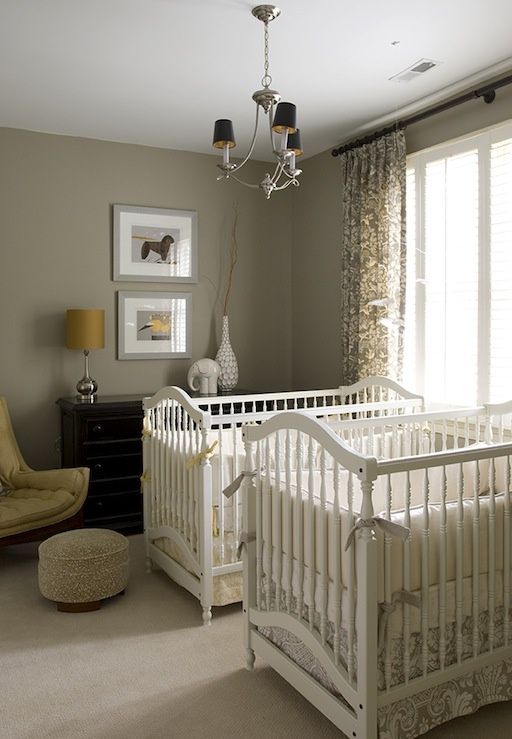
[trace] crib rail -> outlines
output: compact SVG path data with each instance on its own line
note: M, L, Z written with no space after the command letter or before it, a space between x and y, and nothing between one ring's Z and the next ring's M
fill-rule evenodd
M430 452L461 448L484 441L488 438L488 416L485 406L453 410L421 412L392 416L348 419L344 417L335 420L329 415L328 423L337 435L357 451L379 457L396 458Z
M390 402L398 400L414 400L419 401L419 405L423 410L424 404L424 398L413 392L405 388L394 380L384 376L370 376L350 385L344 386L340 386L339 390L343 403L350 404L372 403L378 401Z
M193 399L198 403L198 407L209 409L213 429L221 425L234 424L239 425L250 422L260 423L272 417L279 412L296 410L317 417L329 417L335 420L363 419L413 413L419 412L422 408L422 399L416 398L411 400L401 399L361 403L331 404L315 402L317 398L312 398L311 402L299 396L287 399L280 398L270 402L266 397L259 400L247 401L243 395L240 399L230 398L221 402L217 399L215 403L204 404L203 400Z

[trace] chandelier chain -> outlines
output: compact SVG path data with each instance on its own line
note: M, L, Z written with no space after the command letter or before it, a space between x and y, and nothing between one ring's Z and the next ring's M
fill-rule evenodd
M264 33L264 75L261 81L264 88L268 88L272 82L272 78L269 73L269 42L268 21L265 21L264 24L265 28Z

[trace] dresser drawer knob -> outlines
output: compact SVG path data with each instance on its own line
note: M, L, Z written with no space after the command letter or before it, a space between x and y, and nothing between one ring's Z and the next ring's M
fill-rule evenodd
M99 434L100 433L103 431L101 424L95 424L92 429L93 433Z
M98 463L93 466L93 471L98 473L103 471L103 465L100 463Z

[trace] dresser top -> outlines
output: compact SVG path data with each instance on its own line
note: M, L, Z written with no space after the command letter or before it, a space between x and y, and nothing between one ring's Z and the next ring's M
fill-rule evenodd
M150 392L143 394L109 395L100 395L94 396L94 401L86 400L82 400L76 396L60 398L55 402L63 409L70 412L87 412L94 408L105 410L124 407L129 408L142 409L142 402L144 398L153 396L154 392ZM220 393L216 396L201 396L197 393L191 393L187 388L181 388L193 398L198 399L203 398L208 401L214 398L218 398L219 402L229 402L230 395L252 395L255 391L248 390L236 389L231 393Z
M59 398L56 402L62 409L77 411L86 411L96 408L106 409L120 406L142 408L142 400L146 397L151 397L152 393L145 394L107 395L101 395L95 396L93 400L82 400L76 396L64 398Z

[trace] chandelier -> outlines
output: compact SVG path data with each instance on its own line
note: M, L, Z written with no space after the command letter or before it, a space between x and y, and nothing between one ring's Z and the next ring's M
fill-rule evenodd
M252 9L252 15L264 23L264 74L261 82L263 88L253 93L252 98L256 104L256 116L253 136L247 156L239 163L230 163L229 151L236 146L232 120L220 119L215 122L213 142L213 148L222 149L223 162L217 165L221 172L218 180L232 178L241 184L253 188L261 188L268 200L274 191L283 190L292 185L299 187L298 177L302 171L296 168L296 157L303 154L300 139L300 131L296 126L296 106L289 102L280 102L281 96L277 91L270 88L272 81L269 71L269 40L268 23L280 15L280 9L272 5L258 5ZM267 172L260 184L251 184L240 179L237 175L250 158L254 150L258 129L260 109L268 116L271 146L276 162L273 174Z

